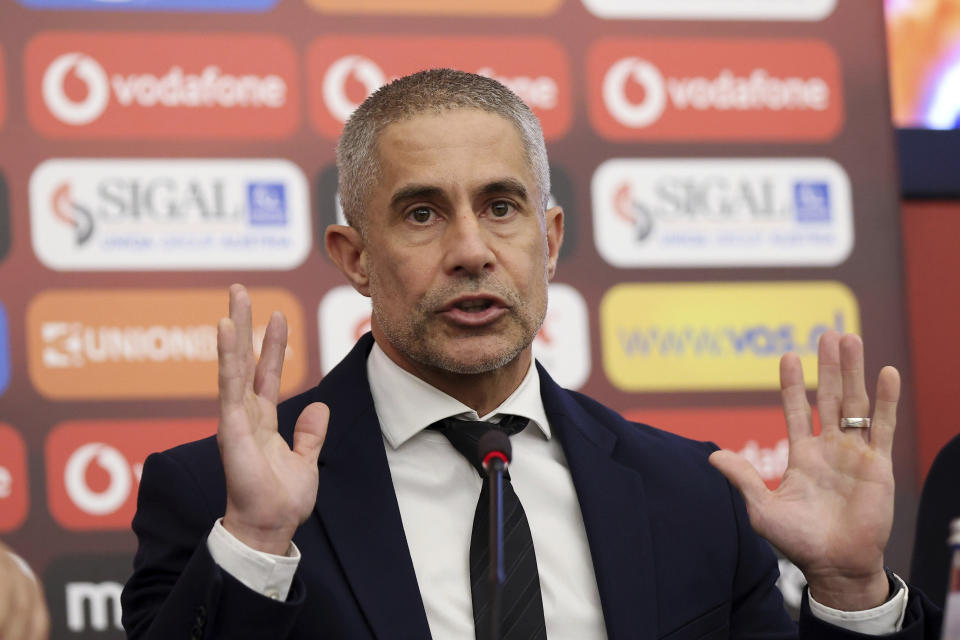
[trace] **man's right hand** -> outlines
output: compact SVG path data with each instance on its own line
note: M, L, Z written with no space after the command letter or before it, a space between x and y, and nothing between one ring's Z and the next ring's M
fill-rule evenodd
M323 403L312 403L304 409L295 425L292 450L279 434L276 409L287 336L286 320L278 311L272 315L266 329L259 361L254 357L251 303L247 290L241 285L230 286L229 318L222 318L218 325L219 384L220 416L217 438L226 478L227 498L226 511L222 523L225 529L242 542L257 550L278 555L286 555L296 528L308 518L315 505L318 483L317 461L326 433L330 410Z

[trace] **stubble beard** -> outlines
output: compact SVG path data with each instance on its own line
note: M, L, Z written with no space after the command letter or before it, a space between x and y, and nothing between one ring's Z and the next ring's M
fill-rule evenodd
M486 373L504 367L531 345L545 317L546 300L531 302L489 276L485 277L468 277L463 281L429 292L420 300L411 314L403 318L392 318L383 313L377 301L378 296L373 296L373 316L392 346L409 359L427 367L456 374L471 375ZM474 329L462 327L452 329L466 336L504 336L510 343L467 359L458 356L442 346L451 330L436 311L456 296L480 291L495 294L508 304L509 310L492 325ZM372 279L371 288L375 290L379 288ZM516 333L516 339L509 338Z

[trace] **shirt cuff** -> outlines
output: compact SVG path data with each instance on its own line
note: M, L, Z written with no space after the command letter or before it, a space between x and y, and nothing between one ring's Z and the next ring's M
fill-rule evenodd
M253 549L236 538L222 526L222 518L218 518L207 539L208 549L216 564L251 590L274 600L285 601L291 588L301 555L295 544L291 541L290 548L285 556L266 553Z
M894 575L894 577L903 587L889 600L877 607L861 611L842 611L820 604L808 593L809 606L812 614L819 619L823 621L844 629L868 635L883 635L901 631L908 601L908 587L899 576Z

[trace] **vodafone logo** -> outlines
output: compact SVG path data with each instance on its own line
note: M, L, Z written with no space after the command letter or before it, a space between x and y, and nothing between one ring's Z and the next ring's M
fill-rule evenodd
M607 38L594 45L588 56L590 118L595 128L606 137L615 140L648 139L741 139L826 140L836 135L843 121L842 89L837 58L827 43L811 40L684 40Z
M136 498L145 459L152 453L210 435L216 431L216 419L185 419L181 420L103 421L79 421L62 423L54 427L46 442L48 501L52 516L63 526L71 530L127 529L136 507Z
M28 43L24 58L26 70L28 115L35 128L51 137L184 138L274 138L286 136L295 129L297 117L296 55L288 41L275 36L239 35L185 35L146 33L88 33L50 32L37 35Z
M603 80L603 97L609 109L620 122L627 126L637 128L644 127L656 121L664 111L667 103L667 95L663 78L658 69L647 61L634 57L628 57L618 61L610 67ZM640 103L635 103L625 94L628 81L636 82L642 88L644 96Z
M348 37L325 37L315 40L308 52L307 61L312 123L317 131L332 139L337 139L345 121L366 97L391 80L424 69L443 65L494 78L514 91L539 116L546 139L560 137L569 127L572 115L569 72L566 51L550 39L505 37L493 38L451 38L384 36L352 36Z
M135 473L138 484L142 470L142 463L131 464L119 450L104 443L96 442L81 446L68 459L64 473L64 485L71 500L84 513L94 516L102 516L116 511L129 499ZM98 465L108 476L107 485L101 490L94 490L87 481L87 473L92 463Z
M76 126L88 124L101 116L109 101L109 86L107 76L101 65L94 59L81 53L73 52L58 56L49 66L43 76L42 90L44 102L53 114L64 123ZM86 88L86 97L79 101L72 100L66 93L64 86L67 76L72 73L83 82Z
M324 102L334 117L341 121L345 122L362 101L357 101L348 97L346 89L348 80L352 79L361 83L364 89L363 99L388 81L379 66L368 58L358 55L350 55L341 58L332 64L324 77L322 86Z

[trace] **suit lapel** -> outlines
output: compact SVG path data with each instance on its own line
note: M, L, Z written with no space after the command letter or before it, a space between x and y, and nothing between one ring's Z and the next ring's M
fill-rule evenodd
M656 577L650 526L643 483L639 473L616 460L617 435L585 411L540 368L541 394L550 423L564 450L578 497L589 543L608 636L612 640L624 638L655 639L657 635Z
M405 536L380 429L366 377L366 358L373 341L368 336L360 341L348 357L321 384L321 391L331 410L331 420L326 441L321 453L318 496L315 510L329 537L350 585L376 637L381 639L410 638L420 640L431 636Z

